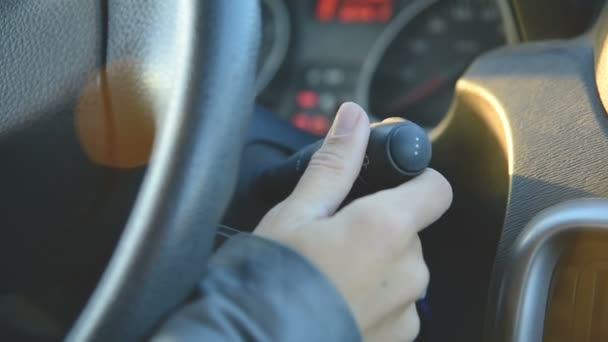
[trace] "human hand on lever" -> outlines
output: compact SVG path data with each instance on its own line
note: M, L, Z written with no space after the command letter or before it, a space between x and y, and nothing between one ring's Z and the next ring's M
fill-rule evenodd
M428 286L429 272L424 261L420 240L417 233L437 220L451 206L452 190L446 179L436 171L429 169L406 183L359 198L339 210L360 173L370 133L369 120L363 109L354 103L345 103L339 110L335 121L321 147L313 156L294 190L286 199L275 206L261 221L254 233L290 246L311 261L333 282L348 304L366 341L394 341L413 340L417 336L420 324L415 304Z

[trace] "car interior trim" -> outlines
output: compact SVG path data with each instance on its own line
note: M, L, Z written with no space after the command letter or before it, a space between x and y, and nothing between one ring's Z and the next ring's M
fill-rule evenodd
M543 339L543 325L550 286L555 267L569 237L578 232L593 231L608 232L608 199L583 199L566 202L547 209L536 216L526 227L519 236L506 263L505 273L500 290L500 295L495 318L496 332L494 341L515 342L537 342Z

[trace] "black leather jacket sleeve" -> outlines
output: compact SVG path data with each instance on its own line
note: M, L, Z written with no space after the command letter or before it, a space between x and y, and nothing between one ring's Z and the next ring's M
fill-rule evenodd
M288 247L253 235L240 234L227 241L210 260L206 276L199 282L199 297L181 308L163 324L151 340L158 341L354 341L361 341L361 336L355 321L346 303L339 292L327 278L307 260Z

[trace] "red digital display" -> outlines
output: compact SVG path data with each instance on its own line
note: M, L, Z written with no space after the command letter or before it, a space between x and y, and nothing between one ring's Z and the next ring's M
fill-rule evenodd
M384 23L391 19L393 12L393 0L317 0L316 8L315 10L317 19L322 22L328 22L337 21L343 23L372 23L379 22Z

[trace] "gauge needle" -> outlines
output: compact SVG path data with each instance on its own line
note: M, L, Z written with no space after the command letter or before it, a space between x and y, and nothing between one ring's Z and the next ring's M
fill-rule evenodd
M389 112L396 112L401 111L408 108L413 104L428 97L434 93L448 83L448 79L439 76L426 81L400 96L393 102L389 106Z

